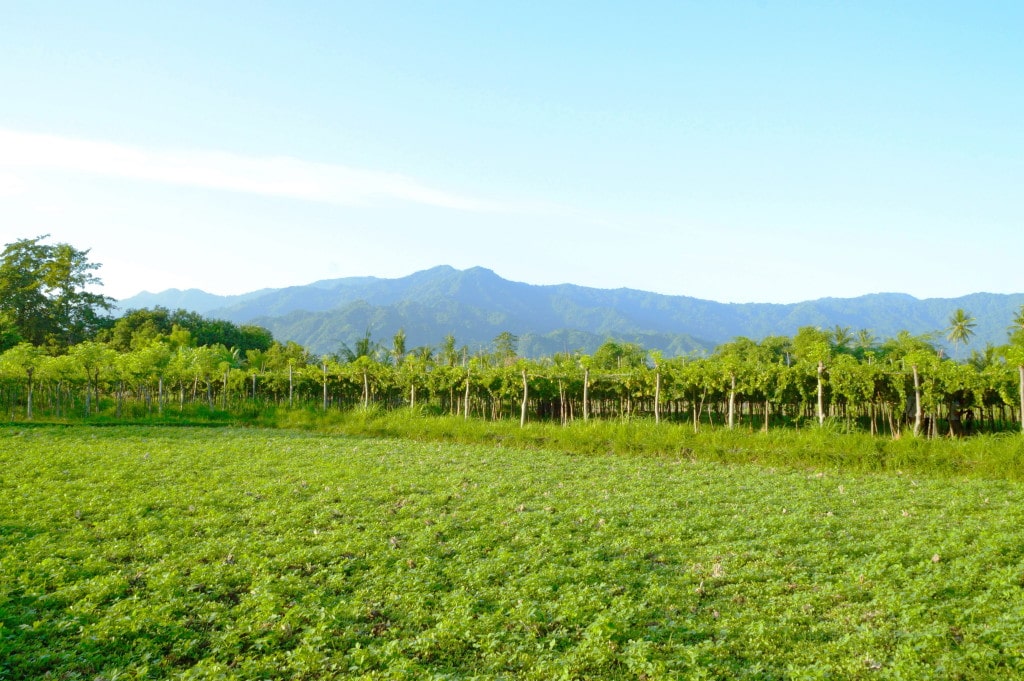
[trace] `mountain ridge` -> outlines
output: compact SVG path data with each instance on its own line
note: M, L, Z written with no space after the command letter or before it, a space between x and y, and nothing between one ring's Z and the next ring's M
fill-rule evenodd
M498 334L508 331L520 337L520 355L533 356L576 350L590 352L609 338L642 343L646 348L674 354L709 351L719 344L743 335L756 340L771 335L793 335L799 327L867 329L882 340L905 330L917 335L939 332L939 344L952 311L961 307L978 320L971 348L1006 342L1006 329L1024 300L1024 294L973 293L956 298L918 298L902 292L878 292L852 298L827 297L791 303L721 303L689 296L660 294L630 288L602 289L571 284L538 285L506 280L484 266L460 270L446 264L397 278L353 277L320 280L309 284L220 297L197 289L145 292L118 302L122 310L144 307L182 308L239 323L252 323L267 327L279 341L295 341L319 354L333 352L370 332L374 339L386 343L400 328L405 330L409 347L439 345L448 333L470 348L487 347ZM580 345L568 347L570 337Z

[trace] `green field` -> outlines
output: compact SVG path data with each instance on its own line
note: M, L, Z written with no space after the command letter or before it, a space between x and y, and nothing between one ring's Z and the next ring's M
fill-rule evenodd
M893 472L872 473L701 461L702 456L583 454L255 429L142 427L8 427L0 428L0 679L271 678L507 678L511 679L672 678L1024 678L1024 483Z

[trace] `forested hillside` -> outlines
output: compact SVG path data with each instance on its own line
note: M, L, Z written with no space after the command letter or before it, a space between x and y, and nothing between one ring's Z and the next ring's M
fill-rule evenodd
M567 284L538 286L506 280L481 267L461 271L444 265L397 279L358 277L321 281L308 285L221 297L196 291L168 291L161 294L144 294L118 302L121 308L162 306L171 309L184 308L239 323L254 323L269 329L277 339L293 341L317 353L335 352L343 344L352 344L369 330L375 338L389 338L400 329L405 329L410 346L435 345L449 333L473 349L487 347L496 335L507 330L520 338L519 353L530 358L575 350L594 352L608 337L628 341L672 355L710 352L716 346L741 336L758 339L774 335L792 335L803 326L868 330L877 337L890 337L906 330L915 336L944 331L953 309L966 308L977 321L972 346L998 345L1007 341L1007 321L1024 302L1024 293L1011 295L979 293L953 299L919 299L900 293L878 293L847 299L825 298L792 304L726 303L626 289L604 290ZM940 332L935 342L952 351Z

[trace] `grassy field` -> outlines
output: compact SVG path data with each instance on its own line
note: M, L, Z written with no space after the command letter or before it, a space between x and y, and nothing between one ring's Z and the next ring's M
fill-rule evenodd
M831 465L788 467L702 460L700 450L641 456L344 436L287 430L145 427L0 427L0 679L272 678L504 678L515 679L808 678L1024 678L1024 483L949 475L846 471Z

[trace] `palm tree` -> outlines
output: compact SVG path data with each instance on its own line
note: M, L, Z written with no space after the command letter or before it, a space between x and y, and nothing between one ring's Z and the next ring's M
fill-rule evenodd
M862 361L866 360L870 365L878 348L877 346L878 340L869 329L863 328L856 332L853 343L854 353L857 358Z
M962 308L958 308L949 319L946 338L954 344L954 359L958 354L958 347L960 343L968 344L970 338L975 333L974 329L977 325L974 317L968 315Z
M352 363L361 357L374 358L377 353L380 349L380 345L372 340L370 328L367 330L364 335L356 340L354 347L349 347L347 343L342 343L339 351L336 357L346 363Z
M833 329L828 332L834 346L837 350L844 351L855 340L855 336L851 332L850 327L845 327L837 324Z
M1015 338L1019 338L1024 339L1024 305L1021 305L1018 309L1015 315L1012 323L1007 329L1012 341Z
M1000 350L989 342L982 351L974 350L971 354L967 361L971 365L980 372L986 368L995 364Z
M864 328L857 331L855 337L855 347L860 350L866 351L874 347L877 343L877 339L869 329Z
M400 366L406 353L406 335L403 328L400 328L393 337L392 346L390 353L396 366Z

